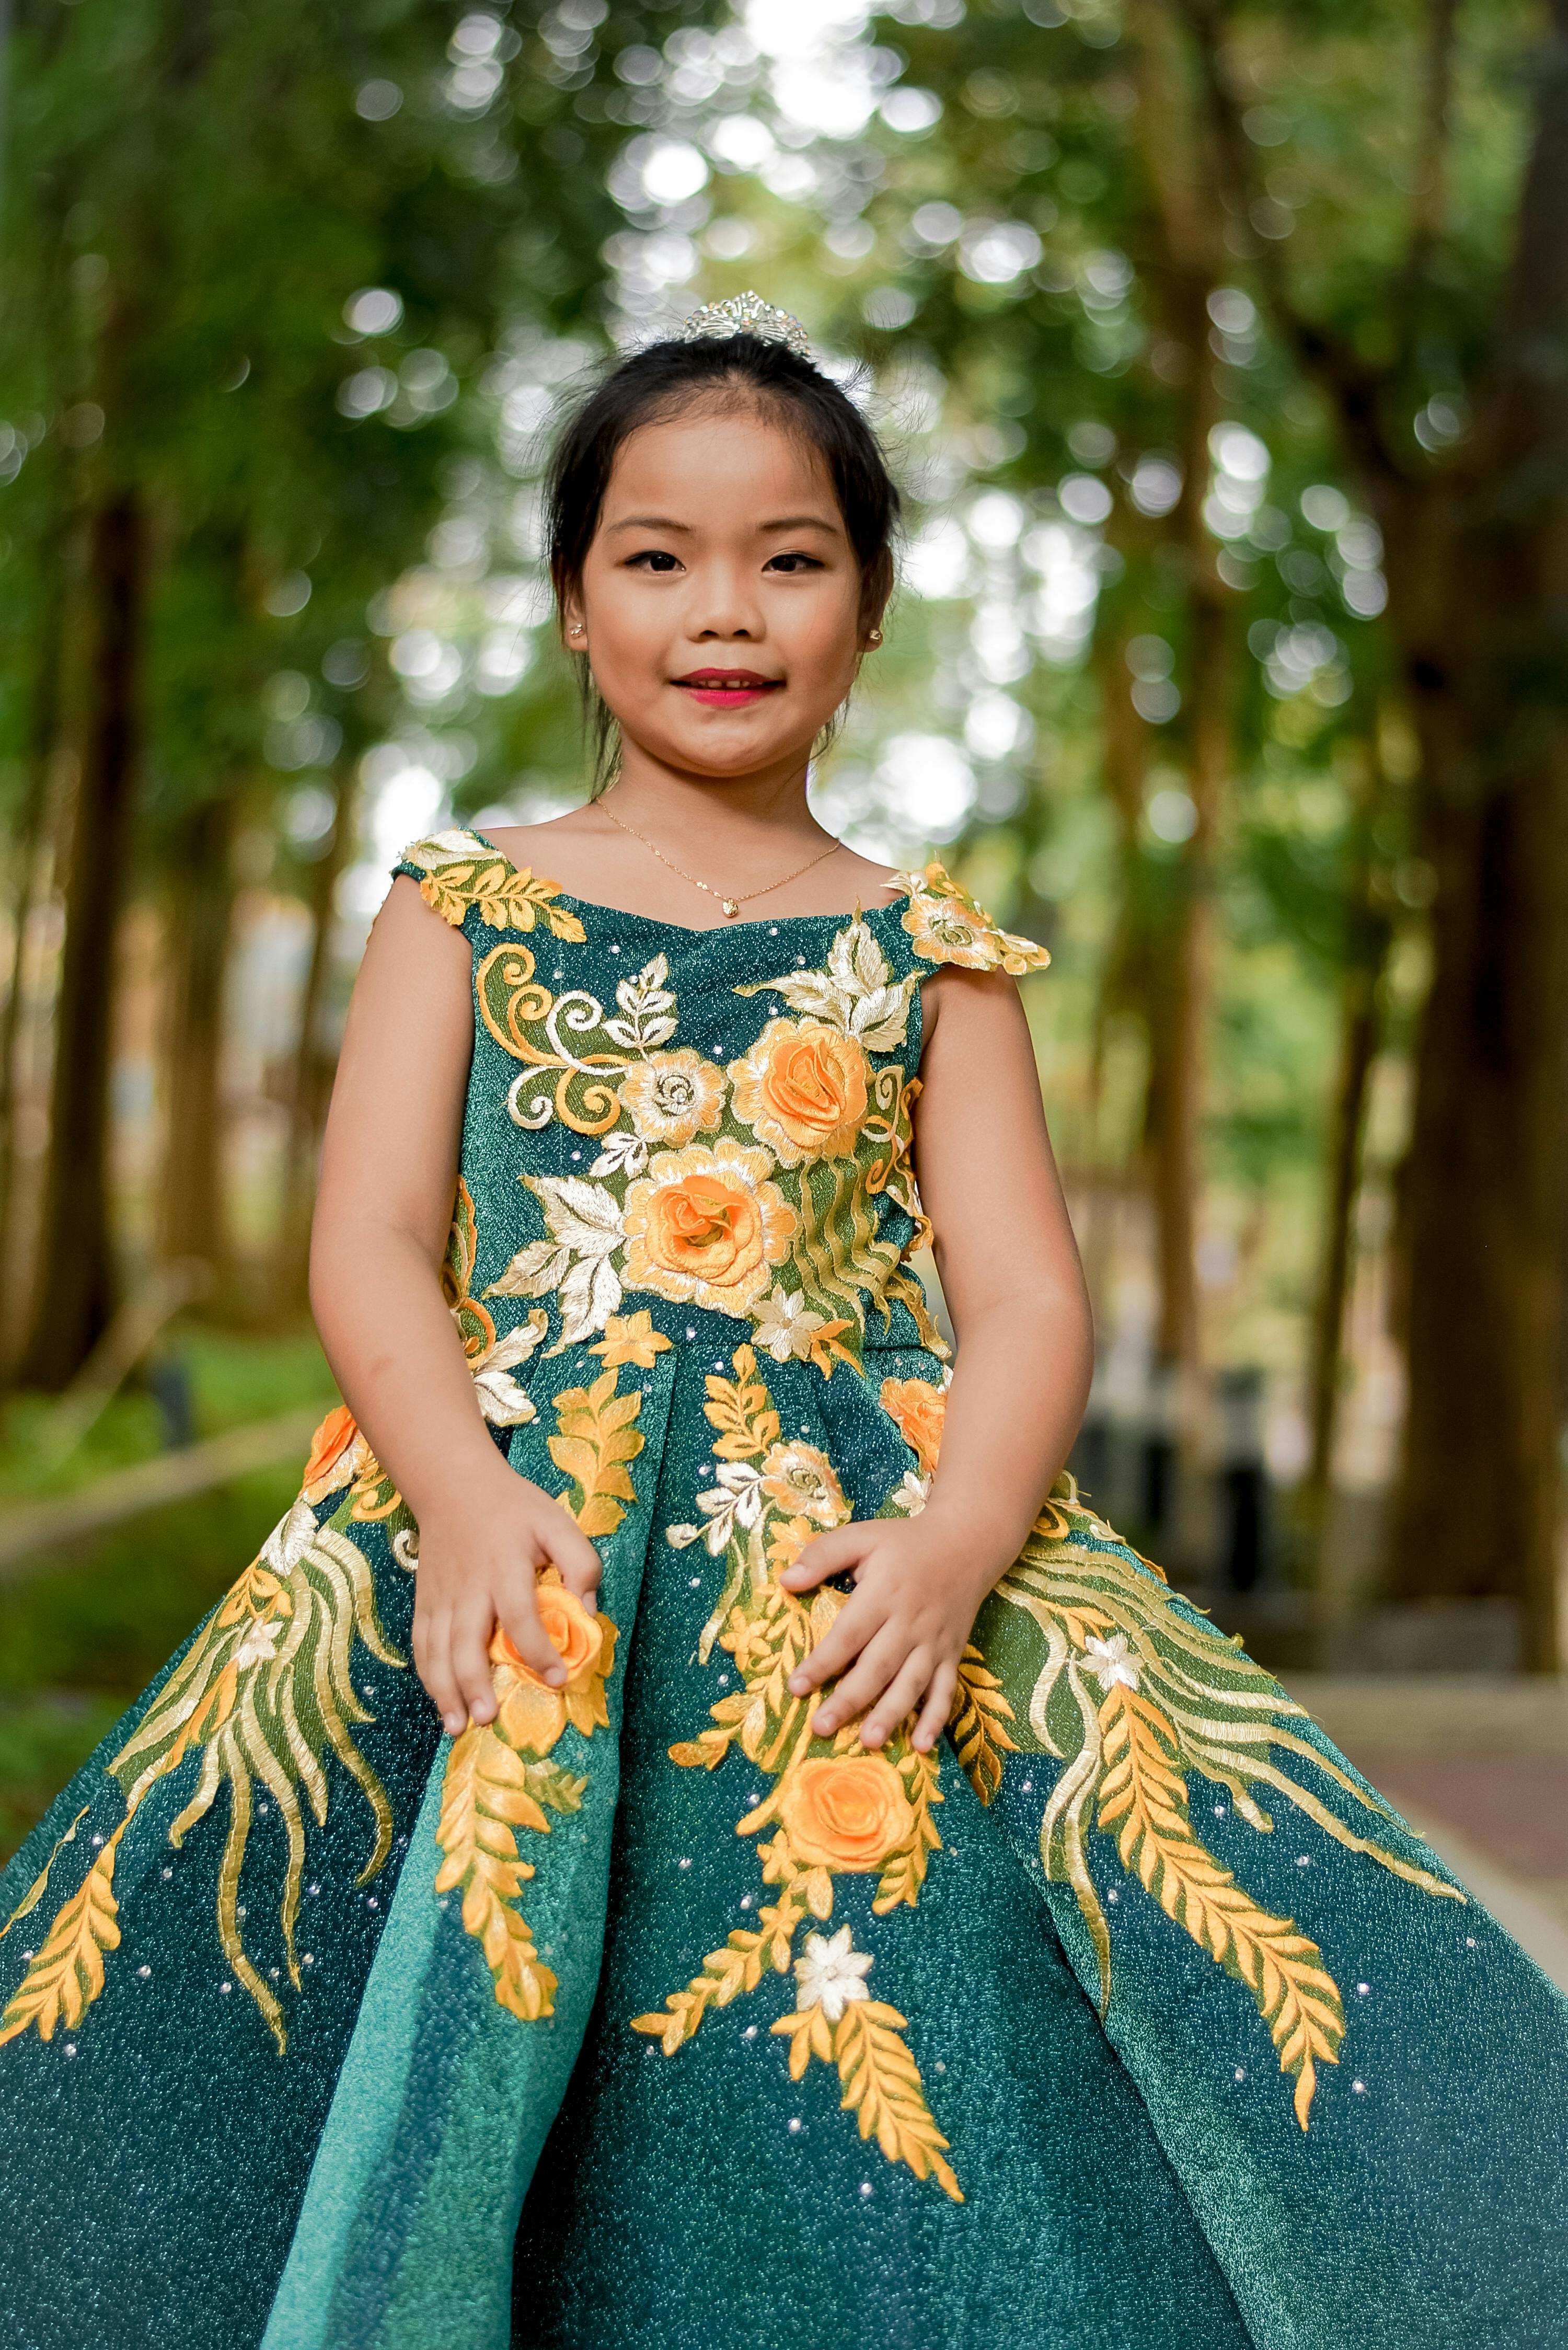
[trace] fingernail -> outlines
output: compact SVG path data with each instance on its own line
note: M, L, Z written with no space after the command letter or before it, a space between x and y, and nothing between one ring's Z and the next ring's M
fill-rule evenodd
M450 1735L456 1736L463 1727L462 1715L450 1712L443 1717L444 1726Z
M559 1685L566 1679L566 1669L560 1665L548 1669L545 1679L552 1685Z

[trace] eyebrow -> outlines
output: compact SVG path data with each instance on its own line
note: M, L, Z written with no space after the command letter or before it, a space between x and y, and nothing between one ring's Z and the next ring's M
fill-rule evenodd
M805 514L769 520L759 525L761 535L812 528L832 535L842 535L842 525L820 515ZM667 516L646 515L627 517L606 526L607 535L629 530L652 530L691 536L694 526Z

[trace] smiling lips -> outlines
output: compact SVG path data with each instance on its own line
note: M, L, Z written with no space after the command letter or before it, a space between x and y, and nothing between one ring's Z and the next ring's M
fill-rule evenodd
M708 706L735 708L748 705L782 688L783 680L767 678L748 670L713 670L696 671L671 681L695 700Z

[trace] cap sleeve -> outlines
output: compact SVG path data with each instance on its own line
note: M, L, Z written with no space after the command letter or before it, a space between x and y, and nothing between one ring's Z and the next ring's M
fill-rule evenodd
M1042 945L1002 930L976 901L934 860L922 871L899 876L898 884L907 891L909 902L902 917L902 928L910 935L916 955L934 964L949 964L971 970L1002 971L1016 976L1047 968L1052 958Z
M558 885L524 868L519 868L478 833L454 827L408 845L392 870L415 880L426 903L453 928L463 929L473 912L483 925L499 932L530 931L542 920L558 940L580 943L586 936L580 920L556 901L560 895Z

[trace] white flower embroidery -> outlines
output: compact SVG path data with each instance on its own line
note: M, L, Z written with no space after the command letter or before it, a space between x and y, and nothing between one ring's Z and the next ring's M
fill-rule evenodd
M844 1926L830 1939L815 1932L806 1936L804 1955L794 1962L801 2009L820 2006L829 2023L837 2023L848 2003L869 1998L865 1978L874 1961L870 1954L854 1950L850 1926Z
M238 1669L244 1670L259 1662L272 1662L286 1625L281 1617L268 1617L253 1622L234 1654L232 1661Z
M911 1471L906 1471L899 1483L888 1497L888 1508L912 1516L923 1510L929 1498L930 1478Z
M560 1336L549 1352L554 1355L600 1329L622 1302L622 1284L613 1258L624 1243L621 1206L607 1188L577 1177L527 1177L526 1185L541 1201L552 1238L531 1243L519 1252L485 1295L544 1295L557 1291L563 1320Z
M509 1374L532 1356L546 1334L549 1320L544 1309L535 1308L525 1322L498 1339L469 1365L483 1417L491 1425L505 1428L525 1424L536 1418L536 1409L522 1387Z
M1128 1652L1128 1643L1125 1634L1116 1633L1106 1641L1089 1634L1085 1640L1086 1670L1097 1678L1107 1691L1112 1686L1119 1684L1136 1691L1139 1687L1139 1670Z
M906 1040L909 1000L918 983L915 974L894 983L890 968L868 925L859 916L834 939L826 970L786 972L775 978L739 987L734 993L745 996L769 993L780 996L794 1010L820 1018L873 1051L896 1051Z
M826 1326L828 1317L808 1307L802 1294L775 1289L754 1308L754 1342L778 1362L808 1357L818 1333Z

